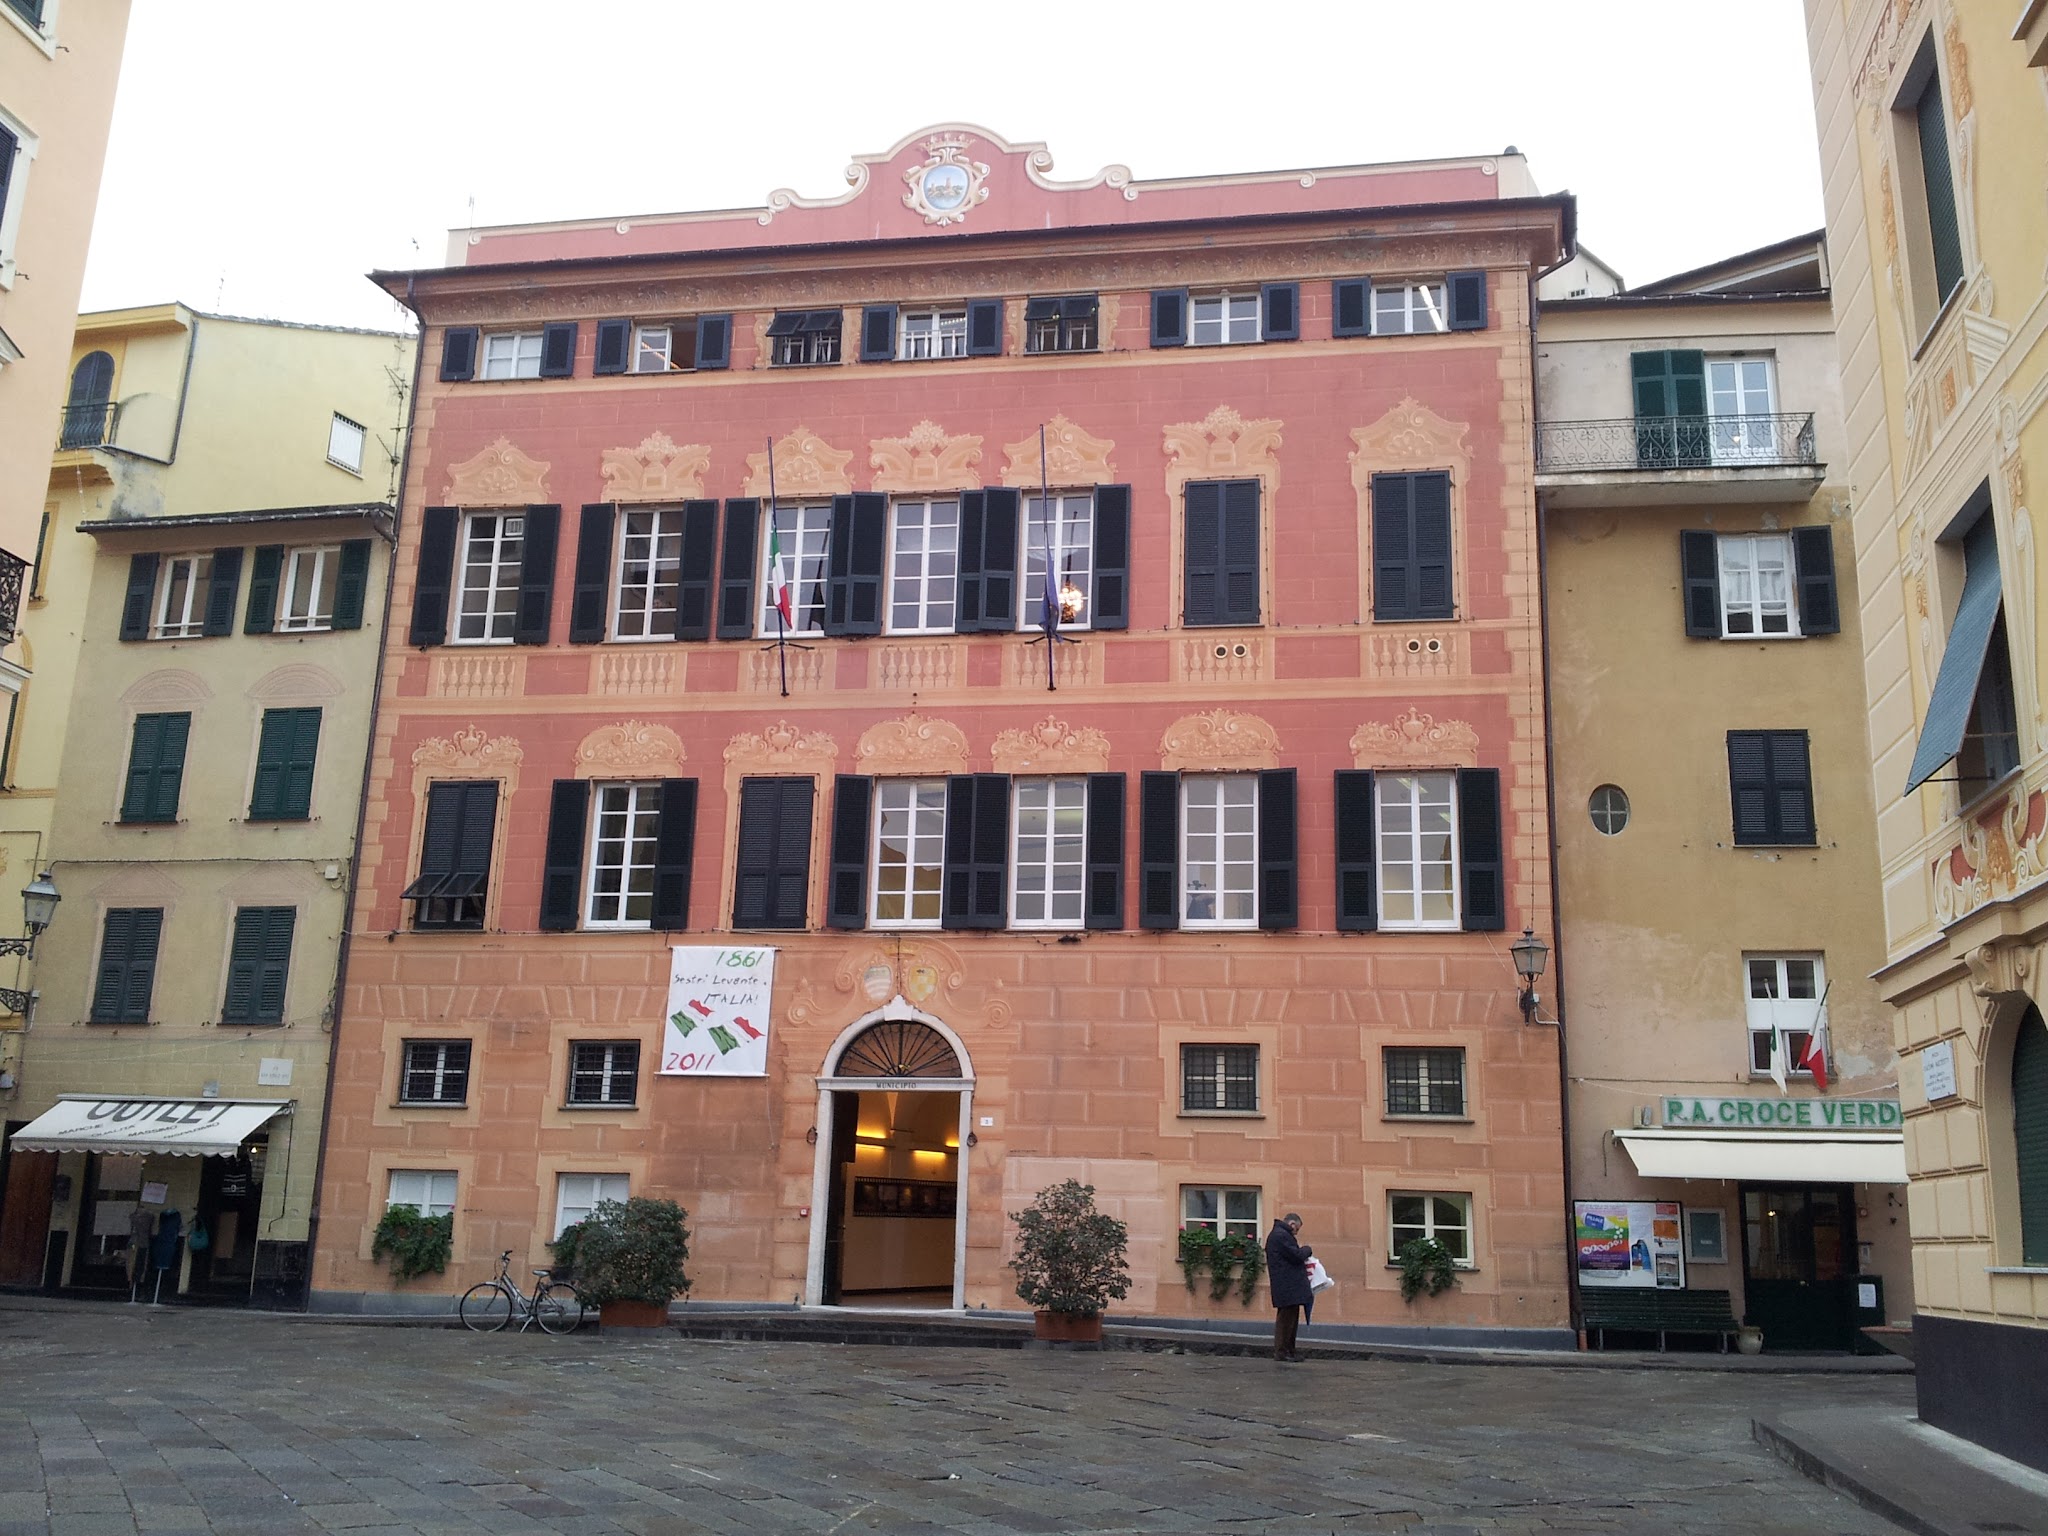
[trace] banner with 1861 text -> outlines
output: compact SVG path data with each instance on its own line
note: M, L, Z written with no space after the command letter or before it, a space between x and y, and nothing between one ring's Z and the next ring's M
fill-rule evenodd
M668 1004L659 1071L661 1075L766 1076L775 948L678 946L673 948Z

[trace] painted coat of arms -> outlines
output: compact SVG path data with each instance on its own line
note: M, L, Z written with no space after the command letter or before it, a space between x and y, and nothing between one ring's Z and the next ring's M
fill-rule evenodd
M926 141L927 159L923 164L911 167L903 173L908 189L904 198L905 206L920 214L927 224L941 227L961 222L975 205L987 199L988 164L968 159L966 152L973 139L963 134L939 134Z

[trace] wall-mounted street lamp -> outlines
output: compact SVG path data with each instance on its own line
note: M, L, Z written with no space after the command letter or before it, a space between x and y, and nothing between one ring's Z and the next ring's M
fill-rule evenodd
M1549 948L1533 934L1533 929L1524 928L1522 937L1509 946L1514 967L1523 984L1518 1000L1526 1023L1537 1022L1539 1004L1536 983L1545 970Z
M27 936L23 938L0 938L0 956L17 955L33 958L35 942L50 924L61 898L48 871L43 871L22 891Z

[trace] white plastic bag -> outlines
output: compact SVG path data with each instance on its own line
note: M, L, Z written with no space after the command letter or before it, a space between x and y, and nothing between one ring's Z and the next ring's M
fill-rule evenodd
M1312 1294L1333 1288L1336 1284L1319 1259L1312 1257L1307 1260L1307 1271L1310 1282Z

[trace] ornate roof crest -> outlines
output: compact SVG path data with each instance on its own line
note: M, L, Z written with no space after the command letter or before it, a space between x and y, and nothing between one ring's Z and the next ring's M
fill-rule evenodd
M970 160L965 153L974 140L967 134L941 131L925 141L928 158L923 164L911 167L903 173L908 190L903 200L906 207L921 215L928 225L940 227L963 222L968 211L989 196L985 183L990 170L988 163Z

